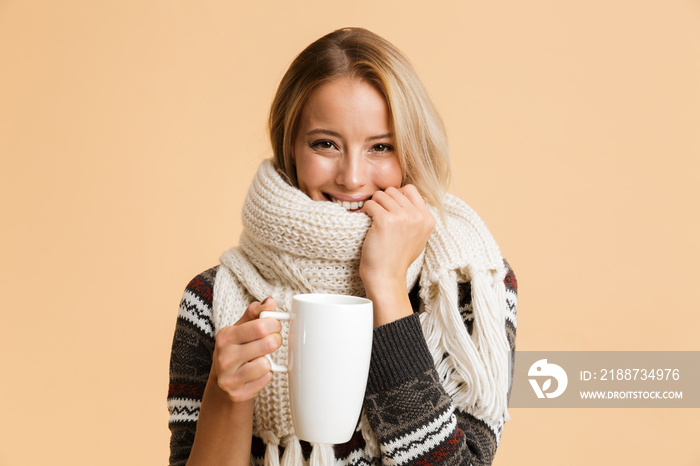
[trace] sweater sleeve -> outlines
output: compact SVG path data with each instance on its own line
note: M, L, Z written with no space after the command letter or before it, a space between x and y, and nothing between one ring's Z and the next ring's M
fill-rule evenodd
M369 422L379 441L383 464L413 465L419 464L466 465L487 465L492 463L502 430L503 419L496 426L477 418L470 413L456 408L441 384L423 335L418 314L413 315L375 329L372 353L372 359L364 407ZM512 351L515 347L517 284L512 270L506 262L508 269L505 281L507 302L506 333ZM459 284L460 312L467 328L471 334L473 319L471 304L471 289L469 283Z
M180 305L173 340L170 363L170 379L167 402L170 415L169 426L171 432L169 465L174 466L186 465L194 441L198 416L212 361L215 341L213 323L211 317L211 308L214 278L216 273L216 266L195 277L186 287Z

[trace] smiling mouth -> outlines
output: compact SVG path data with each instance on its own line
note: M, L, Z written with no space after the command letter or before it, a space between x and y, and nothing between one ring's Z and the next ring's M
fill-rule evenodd
M324 194L327 199L332 202L343 207L344 208L349 211L356 211L362 208L365 202L366 201L343 201L334 198L328 194Z

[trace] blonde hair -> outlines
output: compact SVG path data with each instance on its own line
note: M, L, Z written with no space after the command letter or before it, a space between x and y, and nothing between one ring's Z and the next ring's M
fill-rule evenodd
M374 86L384 98L389 110L396 149L403 175L402 184L414 184L427 201L441 210L441 200L449 182L450 169L445 127L415 71L406 56L388 41L363 28L343 28L326 35L311 44L296 57L282 79L272 104L269 116L269 134L274 154L276 168L287 176L291 185L298 186L293 151L294 143L302 110L311 92L321 85L341 77L361 79Z

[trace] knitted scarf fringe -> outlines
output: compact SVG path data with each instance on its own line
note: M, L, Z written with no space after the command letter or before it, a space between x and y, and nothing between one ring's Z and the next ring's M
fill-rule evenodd
M443 385L457 407L491 424L507 419L507 395L509 380L509 347L505 332L505 267L498 247L482 221L472 209L456 197L446 194L443 201L447 215L441 217L431 208L437 222L424 252L408 269L407 289L412 288L419 276L422 308L419 316L426 341ZM333 203L311 200L299 190L287 184L275 170L270 159L262 163L250 188L243 209L243 231L239 246L223 253L214 288L213 318L216 331L237 321L251 302L274 296L280 309L289 310L293 296L298 293L315 292L346 294L364 296L364 289L358 271L361 248L371 221L366 215L351 213ZM300 444L294 433L289 405L287 376L277 374L256 397L253 430L266 443L265 464L273 466L291 466L303 464ZM473 329L470 337L459 308L458 285L459 281L470 281L472 291ZM378 441L363 411L358 428L365 442L365 454L370 458L380 458ZM333 449L331 445L313 444L309 466L333 464ZM287 350L284 344L272 357L281 363L287 362ZM283 339L287 339L288 325L285 321L282 331ZM280 462L279 444L286 448Z

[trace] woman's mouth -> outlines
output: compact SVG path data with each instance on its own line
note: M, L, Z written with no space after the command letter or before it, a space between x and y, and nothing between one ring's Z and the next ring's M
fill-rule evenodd
M366 199L364 200L351 201L338 199L328 194L324 194L327 199L332 202L341 206L349 211L356 211L362 208L364 204Z

